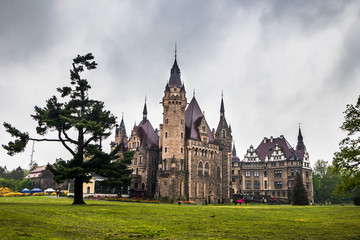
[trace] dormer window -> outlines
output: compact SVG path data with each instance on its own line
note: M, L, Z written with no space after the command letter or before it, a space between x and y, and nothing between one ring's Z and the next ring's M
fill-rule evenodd
M177 91L177 88L174 88L174 91Z

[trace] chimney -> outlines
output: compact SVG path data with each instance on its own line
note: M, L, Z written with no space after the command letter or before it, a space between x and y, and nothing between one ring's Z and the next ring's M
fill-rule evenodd
M267 141L267 138L265 136L264 138L264 143L268 142Z
M270 137L270 142L273 142L273 136Z

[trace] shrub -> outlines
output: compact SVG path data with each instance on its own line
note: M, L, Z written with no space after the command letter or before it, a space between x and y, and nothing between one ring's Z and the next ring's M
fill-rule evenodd
M12 192L4 194L4 197L18 197L23 196L23 194L18 192Z
M1 188L0 189L0 196L2 196L3 198L4 195L9 193L13 191L9 188L7 187L3 187Z
M33 193L32 196L43 196L45 194L41 192L39 193Z

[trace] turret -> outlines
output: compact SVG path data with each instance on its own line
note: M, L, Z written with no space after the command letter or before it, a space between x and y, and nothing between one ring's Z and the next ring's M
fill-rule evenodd
M300 125L299 127L298 138L297 147L296 145L296 150L304 150L305 148L304 142L303 141L303 137L302 135Z

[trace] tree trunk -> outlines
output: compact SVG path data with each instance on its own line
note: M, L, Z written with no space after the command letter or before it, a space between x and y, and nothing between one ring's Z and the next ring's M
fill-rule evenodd
M73 204L82 205L82 204L86 204L83 199L83 181L81 179L75 178L74 185L74 200Z

